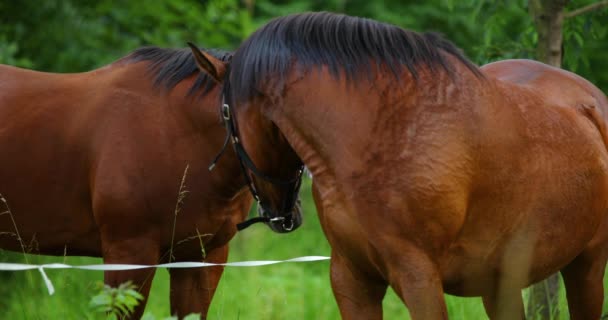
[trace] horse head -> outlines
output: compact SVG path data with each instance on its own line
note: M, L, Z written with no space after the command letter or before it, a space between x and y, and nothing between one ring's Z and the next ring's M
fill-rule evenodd
M233 99L233 93L230 87L230 62L224 62L201 50L194 45L189 43L200 71L209 74L214 80L223 85L223 92L221 96L221 114L227 130L227 141L230 139L241 165L244 177L254 198L258 203L258 211L259 217L248 220L238 225L238 229L243 229L253 223L264 222L274 231L280 233L287 233L295 230L302 224L301 204L299 198L299 191L304 167L302 162L273 122L264 116L264 111L250 103L237 104Z

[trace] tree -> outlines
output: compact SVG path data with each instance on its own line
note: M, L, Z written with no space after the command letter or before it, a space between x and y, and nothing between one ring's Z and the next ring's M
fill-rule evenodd
M528 7L534 22L538 36L538 43L536 49L536 59L550 65L561 67L563 35L562 35L564 15L564 9L569 0L530 0Z
M580 8L566 12L565 9L570 0L530 0L529 5L529 10L534 22L538 35L538 43L536 49L536 57L538 60L557 67L561 67L563 56L563 39L564 19L571 18L608 6L608 0L605 0L590 4Z

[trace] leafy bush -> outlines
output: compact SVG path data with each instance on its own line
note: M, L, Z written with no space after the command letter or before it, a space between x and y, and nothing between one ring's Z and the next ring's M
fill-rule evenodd
M130 282L120 284L117 289L101 283L98 284L98 293L91 299L90 304L91 309L95 312L105 313L108 315L108 319L120 319L130 315L144 298L137 290L137 287Z
M123 319L131 314L144 298L137 290L137 287L130 282L120 284L116 289L102 283L98 283L96 295L92 297L89 304L92 310L97 313L104 313L107 315L107 319ZM183 320L196 320L200 319L200 314L193 313L186 316ZM157 318L151 314L147 314L142 317L142 320L156 320ZM175 316L167 317L161 319L165 320L180 320Z

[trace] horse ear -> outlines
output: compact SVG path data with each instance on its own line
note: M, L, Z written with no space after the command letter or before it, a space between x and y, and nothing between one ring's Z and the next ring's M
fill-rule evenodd
M226 63L199 49L197 46L190 42L187 43L191 49L196 63L200 71L209 74L217 83L222 83L226 69Z

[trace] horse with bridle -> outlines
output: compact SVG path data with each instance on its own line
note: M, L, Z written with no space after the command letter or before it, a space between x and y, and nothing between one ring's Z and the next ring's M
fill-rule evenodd
M606 126L608 103L605 95L592 84L575 74L528 60L501 61L478 69L452 43L434 33L419 33L367 19L328 13L306 13L277 18L254 32L235 52L231 61L222 61L193 48L200 69L223 84L224 112L239 130L230 132L258 172L287 182L297 176L303 162L313 174L313 194L322 226L331 246L331 284L343 319L382 319L382 300L389 284L408 307L412 319L447 319L447 312L443 294L480 297L491 320L524 318L521 289L560 270L564 278L571 319L599 319L603 301L603 277L607 256L608 160ZM258 194L266 196L276 211L281 206L280 185L269 183L247 170Z
M224 140L225 133L217 106L221 88L212 78L199 73L190 50L147 47L138 50L107 66L88 72L73 74L44 73L7 66L0 67L0 193L8 206L0 219L0 249L51 255L77 255L102 257L105 264L151 264L186 261L227 262L228 243L237 231L237 224L244 220L252 202L240 170L240 160L231 149L210 173L208 167ZM182 317L190 313L200 313L204 319L224 267L170 269L170 289L171 313ZM295 231L301 221L294 193L290 192L294 201L285 204L281 212L261 211L261 220L278 232ZM131 280L146 298L154 275L154 268L124 271L105 271L105 283L114 287ZM232 57L230 52L210 51L217 61L227 61ZM144 300L131 316L137 319L142 315L145 305ZM290 217L289 226L277 220L283 216Z

